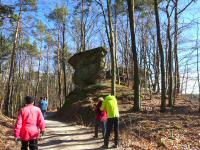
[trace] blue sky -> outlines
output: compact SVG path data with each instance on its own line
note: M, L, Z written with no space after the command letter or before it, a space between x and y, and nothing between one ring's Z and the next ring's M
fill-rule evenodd
M185 62L188 61L188 64L189 63L196 62L196 56L192 57L188 60L187 59L183 59L185 55L187 55L192 52L192 47L194 47L196 43L195 43L197 31L197 27L196 22L200 20L200 12L199 14L200 6L200 1L198 0L197 1L197 2L188 7L187 10L182 13L179 19L179 27L181 26L193 22L190 26L185 28L180 35L180 43L179 48L181 52L179 56L180 60L180 70L183 74L185 67ZM43 21L44 21L48 28L53 28L53 23L48 21L45 16L46 15L53 10L56 6L57 5L59 6L66 5L69 10L69 12L73 12L73 8L75 1L76 3L79 1L75 0L38 0L38 9L36 13L32 14L37 18ZM190 72L189 76L194 77L196 77L196 65L190 66ZM17 0L1 0L2 4L14 5L16 4ZM190 0L179 0L179 7L180 9L184 7L189 1ZM190 79L190 86L188 92L189 94L193 88L193 84L197 81L192 79L191 81ZM161 20L165 20L165 16L160 15L162 16ZM68 39L68 44L74 45L72 44L74 43L70 43L70 39ZM196 54L196 52L193 53ZM195 89L197 89L196 86Z
M197 80L197 73L196 69L197 69L196 63L197 61L196 52L195 45L196 47L197 29L197 22L200 22L200 12L199 14L200 6L200 1L197 1L197 2L193 4L181 15L179 23L184 25L190 23L192 24L184 30L180 35L180 42L179 51L181 51L180 55L179 53L179 58L183 60L180 61L180 70L182 74L182 76L186 66L186 62L188 61L189 67L188 79L189 78L188 84L187 93L198 93ZM187 55L188 55L191 54L191 57L186 59L182 59ZM200 46L198 43L198 48L200 48ZM184 42L184 43L181 42L185 41Z

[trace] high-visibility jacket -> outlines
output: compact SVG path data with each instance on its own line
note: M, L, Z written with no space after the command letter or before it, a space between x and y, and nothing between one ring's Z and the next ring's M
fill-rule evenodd
M39 137L40 133L41 132L45 130L45 123L44 118L41 112L40 108L37 107L32 104L28 104L28 105L22 108L19 113L18 116L15 126L14 131L14 135L15 137L20 139L24 141L28 141L31 140L36 139Z
M107 96L103 102L101 107L100 109L101 111L105 111L107 112L107 116L108 118L112 118L119 117L119 113L117 101L115 97L116 96L112 96L110 95L108 96Z

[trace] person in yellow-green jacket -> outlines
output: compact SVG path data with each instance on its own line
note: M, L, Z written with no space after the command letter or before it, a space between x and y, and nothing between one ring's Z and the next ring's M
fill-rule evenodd
M106 96L105 100L104 100L100 109L101 111L105 111L107 112L107 116L108 120L107 118L106 129L106 133L104 139L104 146L103 144L102 148L108 148L109 143L109 139L111 131L114 125L114 144L113 148L117 148L119 145L118 146L119 138L119 113L117 101L116 97L111 95L107 95L109 96Z

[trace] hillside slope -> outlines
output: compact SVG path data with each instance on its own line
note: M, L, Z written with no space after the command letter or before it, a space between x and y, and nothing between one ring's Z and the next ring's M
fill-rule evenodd
M11 119L7 117L2 114L0 114L0 150L13 150L17 147L18 147L14 141L13 133L13 129L15 121L14 119Z
M160 95L152 95L151 100L147 94L142 96L142 111L138 113L131 112L133 105L133 92L129 87L117 85L117 97L119 106L120 114L120 133L121 143L124 148L141 149L196 149L200 149L200 117L198 113L198 102L196 101L190 100L184 96L180 96L177 98L176 105L173 109L167 108L167 113L160 113ZM91 126L93 125L95 116L94 109L96 103L96 99L101 96L104 97L110 93L110 85L109 81L104 83L90 86L85 88L81 90L75 89L73 92L69 94L67 103L64 106L59 112L57 118L59 117L62 121L71 122L75 122L82 125Z
M100 97L104 97L110 94L110 90L111 90L110 86L110 82L104 82L104 83L92 85L87 87L83 89L76 89L68 95L67 100L62 109L58 113L61 118L61 119L73 121L89 125L94 121L95 115L94 111L97 100ZM131 105L128 105L132 103L131 100L133 97L133 93L130 88L121 85L117 85L116 91L116 95L119 103L124 102L122 101L127 102L127 105L118 105L121 107L121 106L126 108L121 108L119 109L122 111L126 111L130 109Z

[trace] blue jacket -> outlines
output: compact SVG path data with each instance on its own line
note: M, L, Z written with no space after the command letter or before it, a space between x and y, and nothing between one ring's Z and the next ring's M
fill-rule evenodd
M43 110L47 110L48 105L48 101L46 100L41 100L40 105L40 109Z

